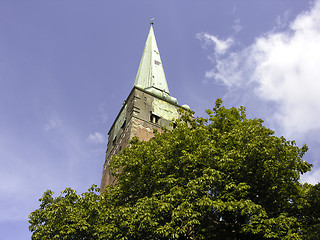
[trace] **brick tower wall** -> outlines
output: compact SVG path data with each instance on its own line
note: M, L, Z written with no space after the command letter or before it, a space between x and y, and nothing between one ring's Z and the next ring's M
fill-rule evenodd
M154 135L154 128L161 132L161 127L165 126L169 129L173 127L169 126L173 119L179 118L178 109L181 106L171 103L135 86L130 93L127 99L124 103L108 134L108 142L100 189L103 191L107 185L113 185L116 183L116 179L111 174L109 168L109 162L112 156L118 153L123 149L128 146L131 139L136 136L142 141L149 141Z

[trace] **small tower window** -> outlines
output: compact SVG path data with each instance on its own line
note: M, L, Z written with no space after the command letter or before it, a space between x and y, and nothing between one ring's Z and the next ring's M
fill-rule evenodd
M157 124L158 124L160 117L151 112L150 113L150 122Z
M116 145L117 137L114 137L112 144L113 142L113 146L115 146Z
M124 128L126 124L126 118L123 122L122 126L121 124L121 129L125 129Z

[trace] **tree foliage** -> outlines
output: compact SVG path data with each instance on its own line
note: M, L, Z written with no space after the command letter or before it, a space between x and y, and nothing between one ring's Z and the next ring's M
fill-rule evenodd
M40 207L29 215L30 229L33 239L233 239L319 239L318 231L320 216L319 186L299 183L300 174L310 171L311 165L301 159L307 150L306 146L299 148L294 141L288 141L283 137L276 137L273 131L263 126L262 119L247 119L244 107L227 109L221 105L222 101L218 99L213 110L207 110L208 118L193 118L191 111L184 113L181 119L175 121L175 128L171 131L165 130L163 134L156 133L154 138L147 142L142 142L137 139L133 139L130 146L111 159L112 172L118 179L116 186L109 186L103 193L99 194L99 189L93 187L86 193L78 196L73 189L65 189L59 197L54 198L51 191L44 192Z

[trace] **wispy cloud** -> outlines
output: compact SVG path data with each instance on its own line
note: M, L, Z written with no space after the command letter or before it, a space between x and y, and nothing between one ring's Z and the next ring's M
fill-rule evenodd
M96 118L97 118L99 122L103 122L103 123L107 122L109 117L108 116L108 104L105 102L102 103L101 102L98 108Z
M53 111L54 112L51 112L47 119L47 121L45 125L44 126L44 130L47 131L48 131L57 127L60 125L61 125L62 122L60 118L57 113Z
M242 29L242 27L240 23L240 19L238 19L234 21L234 23L232 27L235 32L236 33L240 32Z
M221 42L216 38L208 34L199 33L198 38L202 40L206 39L214 42L216 51L226 54L214 54L214 68L206 72L205 76L216 80L231 88L236 88L245 85L250 85L256 95L262 100L276 102L277 108L274 113L273 119L281 125L287 135L298 134L302 135L315 130L320 131L320 100L319 102L320 91L320 1L317 1L309 11L305 11L295 18L292 22L288 24L285 30L275 32L274 30L257 38L254 43L238 52L226 52L232 42L233 41Z
M212 46L213 44L214 48L214 53L218 55L222 55L231 47L233 43L233 39L231 38L225 39L227 40L222 40L215 36L208 33L200 33L196 34L196 36L197 39L201 40L202 43L204 47Z
M287 27L289 22L289 17L290 13L291 12L287 11L281 16L278 16L276 20L277 25L276 28L282 28Z
M100 144L105 143L105 137L100 133L96 132L94 133L89 135L87 139L87 143L88 142L92 144Z
M61 119L66 119L66 116L60 118L56 112L48 115L48 118L46 131L45 138L38 139L37 136L30 136L27 134L23 134L18 138L12 135L9 131L1 134L0 139L0 156L3 160L1 163L0 174L1 178L0 187L0 222L9 221L25 221L30 213L39 206L38 200L46 189L50 189L58 193L66 187L70 186L80 191L84 191L93 183L98 183L100 176L96 174L100 169L103 163L105 149L95 152L96 145L90 146L86 141L85 131L70 121L66 121L62 123ZM99 133L94 133L89 140L98 141L102 138ZM59 131L52 131L59 127ZM19 145L19 151L16 150Z

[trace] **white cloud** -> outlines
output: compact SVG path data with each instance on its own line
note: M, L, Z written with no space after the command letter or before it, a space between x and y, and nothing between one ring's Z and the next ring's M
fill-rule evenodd
M305 174L301 176L301 180L304 184L306 182L310 184L316 184L320 182L319 175L320 177L320 170L319 168L317 169L313 169L312 171Z
M94 144L100 144L105 143L105 137L100 133L96 132L94 133L89 135L87 139L87 142Z
M277 106L273 118L276 121L280 124L288 136L300 134L301 136L309 132L317 130L320 131L320 54L320 1L317 1L313 7L308 11L302 13L291 23L287 27L285 31L279 32L270 32L257 38L253 44L244 49L239 52L226 52L228 44L216 44L215 48L219 48L227 55L223 56L218 54L214 54L215 67L206 73L206 78L213 78L218 81L231 88L250 85L256 95L263 100L276 102ZM204 38L210 39L216 43L217 39L208 34L199 34Z
M48 117L47 122L44 127L44 130L47 131L48 131L57 127L60 125L61 125L62 122L60 118L56 112L51 112L50 116Z
M217 55L221 55L225 53L232 45L233 43L233 39L231 38L229 38L225 40L221 40L217 37L213 35L211 35L207 33L199 33L195 35L197 36L195 37L202 41L205 47L209 46L214 45L214 50Z

